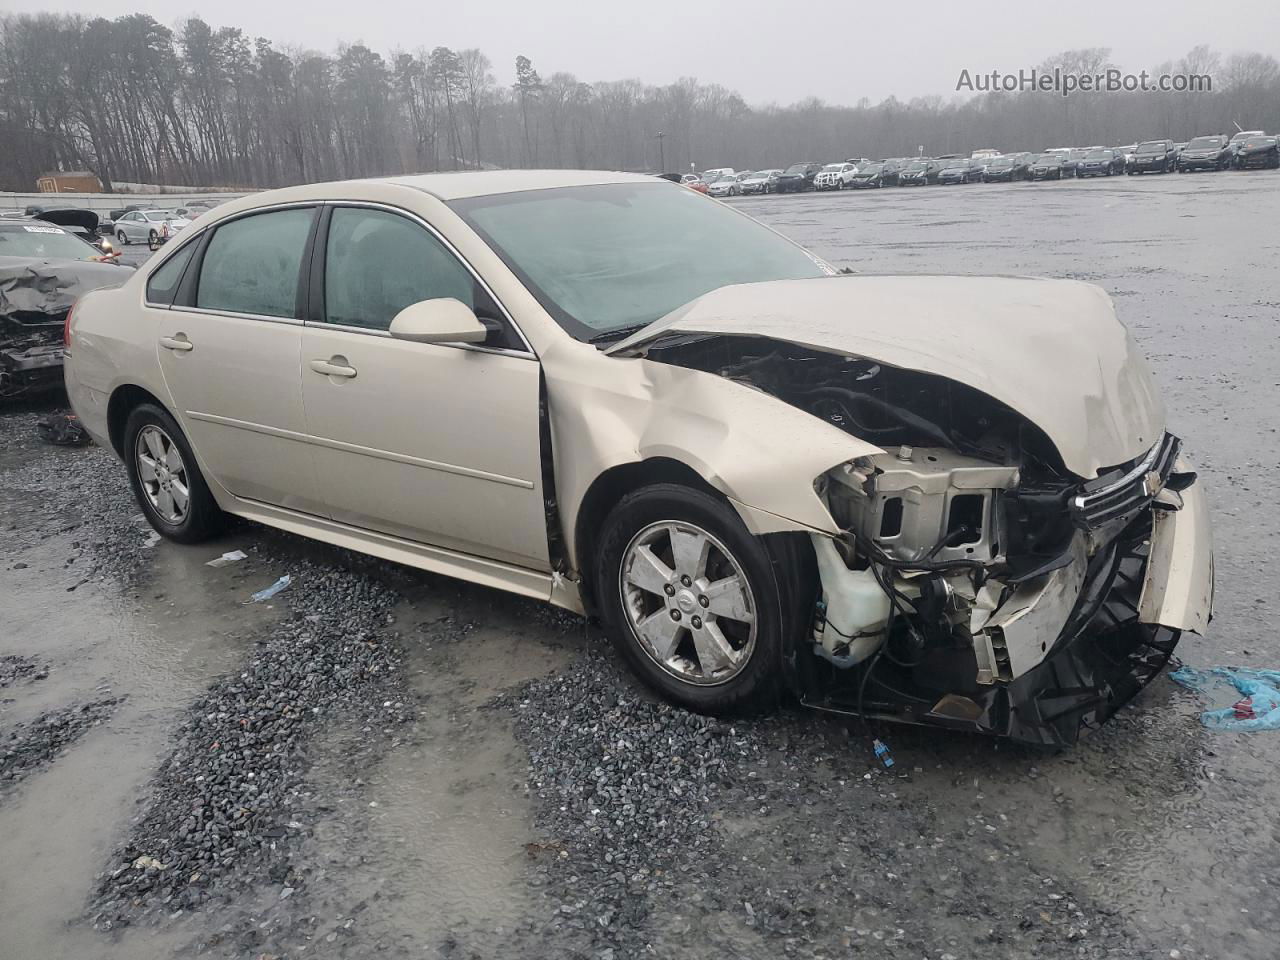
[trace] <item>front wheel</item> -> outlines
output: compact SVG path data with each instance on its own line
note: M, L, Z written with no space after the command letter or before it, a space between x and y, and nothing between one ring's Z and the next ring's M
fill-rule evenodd
M672 701L696 712L716 714L757 711L776 704L786 631L782 588L766 545L748 532L735 510L710 494L675 484L656 484L627 495L605 519L596 559L595 587L602 615L618 651L644 682Z
M221 531L225 520L199 470L193 452L177 424L165 410L153 404L142 404L133 410L126 421L123 448L131 484L137 499L152 527L166 538L182 543L197 543Z
M129 242L127 235L123 229L117 231L116 237L122 246L127 246Z

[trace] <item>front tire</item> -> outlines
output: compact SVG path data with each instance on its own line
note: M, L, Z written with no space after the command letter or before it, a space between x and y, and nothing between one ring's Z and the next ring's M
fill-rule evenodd
M749 533L734 509L709 493L666 482L642 488L622 499L604 521L595 563L595 591L604 621L620 654L644 682L672 702L699 713L726 714L761 711L776 704L790 617L784 616L784 590L766 544Z
M123 452L134 494L150 524L161 535L176 542L190 544L203 541L220 532L225 523L225 516L217 505L200 472L194 455L180 428L168 412L153 404L140 404L131 412L126 422L123 437Z
M123 229L117 231L116 237L122 246L127 246L129 242L127 235Z

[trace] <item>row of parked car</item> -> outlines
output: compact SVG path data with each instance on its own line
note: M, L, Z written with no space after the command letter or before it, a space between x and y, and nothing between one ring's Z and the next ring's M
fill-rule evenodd
M978 150L969 157L954 156L876 159L854 158L834 163L800 162L783 169L743 171L723 167L684 176L681 181L694 190L718 197L759 194L962 183L1075 178L1212 170L1280 168L1280 141L1262 131L1243 131L1233 136L1219 135L1200 136L1180 144L1167 138L1114 147L1053 148L1037 154L1031 152L1001 153L995 150Z
M97 212L81 210L81 214L92 214L96 219L95 232L100 236L117 240L120 244L147 243L154 247L179 232L198 216L219 204L219 200L195 200L183 206L171 208L162 208L139 205L130 205L111 210L104 216ZM28 206L21 214L16 212L0 216L11 217L34 217L46 214L80 209L61 204L36 204Z

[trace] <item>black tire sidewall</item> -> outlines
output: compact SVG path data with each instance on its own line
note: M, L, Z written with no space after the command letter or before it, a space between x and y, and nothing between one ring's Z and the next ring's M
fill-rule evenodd
M225 518L208 488L193 452L181 429L169 413L155 404L145 403L133 409L126 421L122 439L123 456L135 497L152 527L167 539L182 543L198 543L220 532L224 524ZM136 445L138 435L146 425L154 425L162 429L178 447L183 459L188 479L189 508L186 516L181 524L171 524L158 515L149 502L143 490L137 464Z
M699 713L732 714L758 712L777 705L785 637L782 594L768 548L747 529L731 506L711 494L678 484L657 484L637 490L620 501L605 519L594 559L594 591L602 618L619 653L646 684L671 701ZM682 681L663 671L641 647L625 613L618 583L623 554L631 540L642 528L659 521L683 521L695 524L715 536L728 548L745 573L756 603L756 645L746 667L730 680L716 686L699 686Z

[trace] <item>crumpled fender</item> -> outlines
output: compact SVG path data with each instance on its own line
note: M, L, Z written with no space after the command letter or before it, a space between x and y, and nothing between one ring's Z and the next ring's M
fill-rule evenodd
M559 510L574 566L573 541L582 501L594 480L610 468L654 458L669 458L685 464L733 503L749 529L756 534L796 530L838 533L837 527L813 486L814 479L842 462L884 451L752 387L711 374L636 358L618 358L603 363L593 346L573 343L558 344L541 357L545 374ZM590 349L595 357L579 353Z

